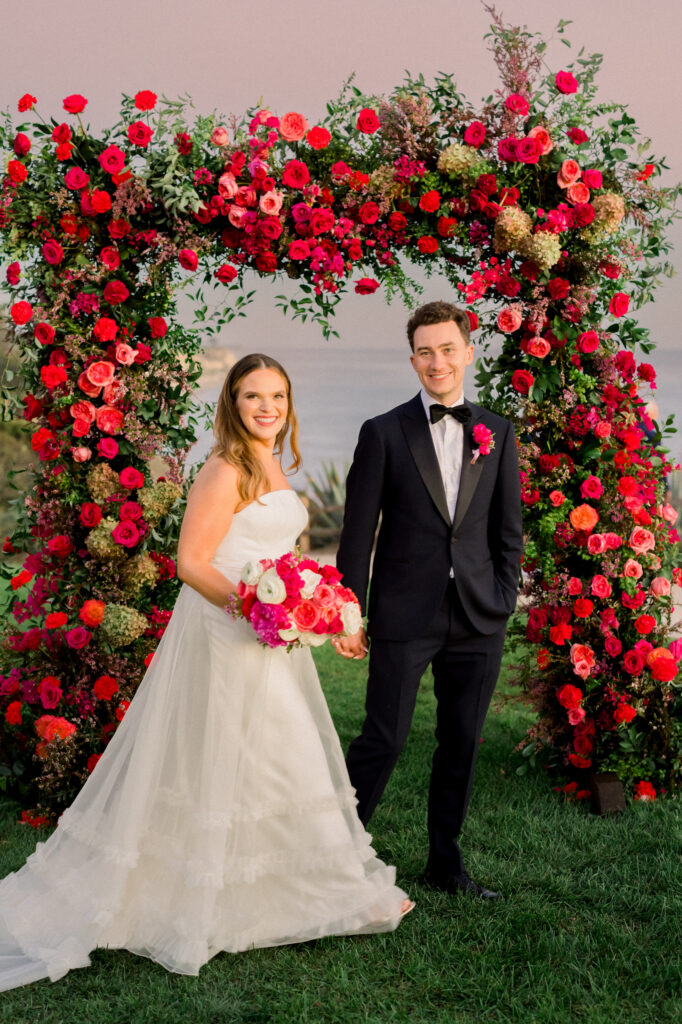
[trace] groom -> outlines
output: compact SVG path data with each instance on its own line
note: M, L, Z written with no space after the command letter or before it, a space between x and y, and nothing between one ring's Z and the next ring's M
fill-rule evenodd
M477 884L467 875L457 841L469 801L481 729L499 673L507 620L515 608L522 544L520 490L515 437L511 423L463 398L464 373L474 358L467 312L440 300L420 307L408 321L407 332L412 351L411 363L421 383L421 392L410 401L363 424L348 477L344 523L337 560L345 584L357 594L364 612L374 534L380 520L368 605L368 632L371 639L365 722L360 735L350 745L346 764L358 797L358 814L365 825L371 817L408 736L420 679L431 663L437 702L436 749L433 759L428 806L429 857L424 880L448 892L467 892L488 900L498 896ZM363 658L369 645L363 628L355 635L338 641L335 648L347 658Z

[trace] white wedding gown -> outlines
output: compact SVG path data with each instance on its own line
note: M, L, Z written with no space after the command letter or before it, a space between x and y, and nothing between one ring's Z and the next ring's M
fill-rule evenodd
M55 832L29 857L24 867L0 881L0 991L47 977L54 981L73 968L89 965L88 953L97 947L122 948L151 958L172 971L194 975L215 953L305 941L327 935L391 931L399 923L404 893L394 885L395 869L379 861L357 816L342 753L309 650L265 649L245 621L234 621L185 584L152 663L114 737L75 801L64 813ZM212 561L233 582L248 560L278 556L291 549L306 520L305 508L292 490L271 491L236 514Z

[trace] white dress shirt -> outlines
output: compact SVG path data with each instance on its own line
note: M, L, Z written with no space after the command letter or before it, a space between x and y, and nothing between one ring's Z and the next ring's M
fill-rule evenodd
M427 394L422 387L421 396L427 418L444 486L451 522L454 518L460 480L463 454L463 425L452 416L446 415L437 423L430 423L430 406L434 404L442 404ZM452 403L451 407L462 405L464 400L463 393L456 402Z

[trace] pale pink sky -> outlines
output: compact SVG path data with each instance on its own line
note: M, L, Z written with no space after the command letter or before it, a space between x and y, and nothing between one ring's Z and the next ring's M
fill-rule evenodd
M471 0L197 0L35 0L3 6L3 58L0 64L0 107L12 106L26 90L36 95L43 114L60 116L62 97L80 91L90 100L86 112L94 128L114 122L120 94L146 88L173 98L189 92L199 113L241 111L261 100L278 113L299 109L312 122L323 116L325 100L336 95L344 79L354 70L358 86L368 93L385 93L402 80L405 68L431 79L439 71L453 72L460 88L474 104L497 88L496 72L483 37L490 21L481 4ZM580 48L605 54L599 81L601 99L625 102L657 153L668 156L670 182L682 178L682 134L679 129L682 106L682 78L679 73L679 47L682 36L682 4L677 0L502 0L497 6L507 19L549 36L560 17L573 20L568 32L574 48L568 51L556 37L547 50L547 65L558 71ZM404 309L396 302L388 308L379 293L371 297L348 296L337 319L342 338L377 346L398 341L402 359ZM225 344L255 349L257 339L276 337L280 345L308 343L317 350L322 343L316 330L289 324L272 307L271 296L283 287L260 287L254 312L225 334ZM682 376L676 356L682 308L678 279L663 284L656 305L639 314L661 349L660 362L679 382L662 403L669 412L682 396ZM442 290L436 278L426 283L425 298L440 297ZM675 231L680 262L682 233Z

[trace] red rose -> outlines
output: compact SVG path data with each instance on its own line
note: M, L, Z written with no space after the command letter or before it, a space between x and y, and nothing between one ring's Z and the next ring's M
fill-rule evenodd
M256 269L262 273L272 273L276 271L277 267L277 260L275 255L271 252L266 252L264 253L260 253L256 258Z
M65 535L58 535L49 539L47 547L51 554L61 559L65 559L70 554L73 549L73 544L69 537Z
M18 185L25 181L28 175L28 170L24 164L16 160L9 160L7 167L8 174L14 185Z
M295 160L291 160L285 166L282 176L282 181L283 185L297 189L301 189L310 182L310 175L306 164L301 161Z
M440 217L437 224L438 235L445 238L453 237L458 222L455 217Z
M151 360L152 356L151 348L143 342L139 342L135 351L135 357L134 361L136 365L138 365Z
M641 780L636 784L634 792L634 799L646 802L656 800L656 790L650 782Z
M82 112L87 104L87 99L83 96L79 94L74 94L66 97L63 101L63 106L66 111L73 114L78 114Z
M87 502L81 505L79 516L80 523L87 528L92 528L98 525L102 518L102 511L97 503Z
M138 502L132 501L127 501L121 504L119 511L119 519L122 521L130 520L135 521L141 518L143 514L142 506Z
M644 636L649 634L656 628L657 622L655 618L648 614L643 614L636 619L634 623L634 627L639 634Z
M178 254L178 261L183 268L193 272L198 268L198 255L193 249L181 249Z
M575 767L579 769L586 769L590 767L592 763L590 758L584 757L576 753L568 753L568 761Z
M586 354L590 354L595 351L599 346L599 337L596 331L590 330L579 335L576 341L576 346L579 352Z
M331 210L324 208L318 208L311 212L309 223L311 229L314 235L318 235L329 231L334 227L335 221L335 217Z
M132 144L142 148L146 148L153 134L153 130L148 127L144 122L138 121L132 124L128 127L127 134L129 140Z
M365 134L374 134L380 127L380 121L375 111L370 108L363 108L360 112L357 119L356 126L357 130Z
M568 137L574 144L579 145L583 144L589 141L589 136L581 129L577 127L573 127L568 130L567 135Z
M13 725L22 725L22 701L17 700L9 703L9 704L5 712L5 718L8 724Z
M567 297L570 290L570 285L567 280L560 278L554 278L549 280L546 286L551 298L556 301Z
M52 265L57 265L64 259L64 252L62 246L53 239L47 241L42 248L42 252L46 262Z
M435 212L441 204L441 198L439 192L436 190L431 190L420 197L419 204L419 208L426 212Z
M42 413L43 409L42 403L31 394L27 394L23 399L25 407L23 415L26 420L30 421L38 417Z
M557 699L562 706L567 710L577 708L580 706L583 699L583 692L577 687L570 684L566 684L557 691Z
M573 610L577 618L588 618L592 613L594 606L593 602L587 598L580 597L575 601Z
M6 272L6 279L9 285L15 285L19 283L21 272L21 268L19 263L16 261L8 265Z
M394 211L389 215L388 222L389 229L397 233L402 233L405 229L407 225L407 220L404 214L398 211Z
M149 90L142 90L136 94L134 100L135 106L138 110L143 111L151 110L155 107L157 100L157 95L153 92Z
M617 724L628 723L632 721L636 716L636 710L626 703L619 703L616 707L613 713L614 720Z
M355 285L355 292L361 295L372 294L380 287L379 282L373 279L365 277L357 281Z
M110 700L112 696L118 692L119 688L117 681L112 676L102 675L93 683L93 694L100 700Z
M18 102L18 112L24 112L31 109L37 102L37 98L28 93L22 96Z
M626 314L629 308L629 296L619 291L612 296L609 306L609 312L615 317L620 317Z
M191 138L186 132L180 132L176 134L174 141L180 155L189 155L191 152L193 143Z
M59 628L66 624L68 620L67 614L62 612L52 612L47 615L45 621L45 629L54 629Z
M70 127L65 123L55 126L51 136L52 140L60 144L68 143L72 137L72 132Z
M40 680L37 688L42 704L45 709L52 709L56 708L62 696L62 690L58 679L52 676L47 676Z
M527 395L534 383L534 377L529 371L521 369L513 372L511 380L512 387L520 394Z
M479 121L474 121L464 130L464 142L472 147L477 148L483 143L486 137L486 127Z
M288 255L291 260L296 260L298 261L308 259L309 253L308 244L302 240L291 242L288 248Z
M119 173L123 168L125 164L125 154L116 145L110 145L99 155L98 159L101 166L105 171L111 174Z
M419 251L424 254L433 254L438 250L439 244L435 237L426 235L427 236L422 236L418 239L417 244Z
M238 273L237 269L233 266L229 264L224 264L216 271L214 276L222 283L228 284L237 277Z
M76 191L84 189L88 184L90 179L88 174L78 167L71 167L65 176L64 180L66 187L71 190Z
M31 306L28 302L22 300L13 304L10 310L10 316L14 323L20 326L29 322L33 315L33 310Z
M129 548L133 547L140 541L140 533L138 528L132 520L120 521L112 531L111 536L114 541L124 547Z
M52 326L44 322L39 322L34 327L34 337L39 344L46 346L53 343L55 336L55 331Z
M16 156L21 157L26 155L30 151L31 145L30 139L24 133L17 133L13 141L13 150Z
M112 319L108 317L100 317L93 327L93 332L97 341L101 343L108 343L115 340L118 330L118 324Z
M41 368L40 373L41 379L48 390L52 390L63 383L67 380L67 374L65 369L61 366L48 365Z
M105 285L104 292L104 299L111 305L115 305L120 304L126 301L130 294L128 289L124 283L118 280L112 280Z
M571 94L577 92L578 86L578 82L572 73L565 71L559 71L555 77L555 84L557 89L564 94Z
M163 317L151 317L147 319L152 339L159 339L164 338L169 328Z
M375 224L380 215L380 208L376 203L371 201L363 204L358 211L358 216L361 223L368 225Z
M308 131L306 135L306 139L311 148L318 150L326 148L329 144L331 140L331 135L329 131L322 127L315 126Z
M143 474L133 467L125 467L119 474L119 479L122 486L128 490L133 490L144 485L145 478Z
M638 651L632 650L628 650L623 657L623 667L629 674L638 675L642 670L644 666L644 658Z
M537 164L542 153L541 146L537 138L528 136L517 141L515 152L515 156L517 161L527 164Z
M91 637L90 632L84 627L76 627L64 633L65 638L68 645L73 649L81 649L89 644Z

